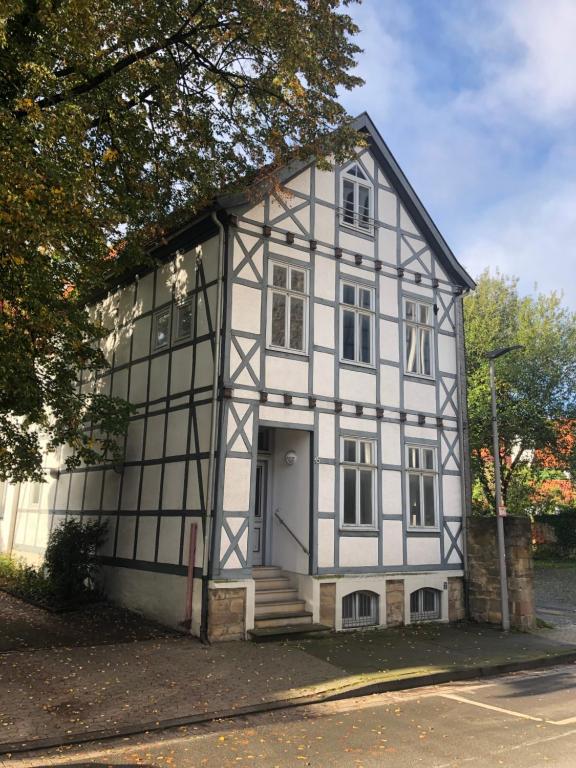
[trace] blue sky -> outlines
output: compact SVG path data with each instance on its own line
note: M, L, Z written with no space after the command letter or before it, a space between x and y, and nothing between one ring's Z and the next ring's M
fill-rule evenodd
M522 292L562 290L566 304L576 311L576 0L364 0L363 5L348 8L362 30L357 42L364 50L357 69L367 84L342 98L351 115L367 110L461 263L476 277L486 267L519 277Z

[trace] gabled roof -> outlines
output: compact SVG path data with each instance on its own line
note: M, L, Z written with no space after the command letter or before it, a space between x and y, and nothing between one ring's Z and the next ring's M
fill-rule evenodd
M357 130L368 134L368 144L378 163L398 195L404 207L442 265L458 284L471 290L475 288L475 282L458 261L441 234L368 114L364 112L353 121L353 127Z

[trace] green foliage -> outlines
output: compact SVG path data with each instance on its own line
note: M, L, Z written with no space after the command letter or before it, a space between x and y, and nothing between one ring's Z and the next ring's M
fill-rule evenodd
M0 307L0 479L32 479L40 477L40 432L50 448L69 441L76 452L70 462L118 459L116 440L126 428L127 407L109 397L75 389L80 368L102 373L107 364L98 343L105 331L89 320L85 307L87 298L131 264L144 260L145 246L185 220L224 187L232 189L262 166L267 168L256 180L273 185L277 169L289 159L333 156L342 160L359 140L337 98L339 88L351 89L362 82L351 73L359 50L350 39L358 31L339 0L264 2L260 0L193 0L70 0L52 3L41 0L9 0L0 12L0 269L3 277ZM120 242L119 257L110 261L110 244ZM95 427L91 437L84 435L87 421Z
M4 555L0 555L0 588L5 590L22 599L37 604L50 604L53 597L52 586L43 569L32 566Z
M479 277L476 291L464 300L471 456L474 485L474 505L477 512L491 512L494 508L494 495L489 374L485 353L493 348L522 344L525 350L511 353L495 361L496 373L503 501L517 514L534 504L533 491L547 480L540 472L546 469L544 456L552 460L556 468L573 473L576 463L575 441L560 433L558 427L576 416L576 316L563 307L559 296L555 294L519 297L516 280L497 274L493 276L486 272ZM569 428L574 436L574 424Z
M96 556L97 549L104 542L106 535L106 525L96 521L86 523L70 518L54 529L50 535L45 555L44 566L55 593L63 600L71 600L82 596L87 592L93 591L95 587L95 577L98 567Z
M536 522L548 525L552 527L554 531L556 539L555 543L540 548L540 556L551 555L559 556L562 558L570 558L576 556L576 510L563 511L558 514L540 515L536 518Z

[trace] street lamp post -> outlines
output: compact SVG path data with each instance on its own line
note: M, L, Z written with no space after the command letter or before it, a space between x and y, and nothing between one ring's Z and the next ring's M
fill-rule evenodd
M495 349L485 354L489 361L492 415L493 456L495 487L495 508L497 520L497 537L499 564L501 603L502 628L506 633L510 628L508 589L504 531L504 509L502 503L498 426L494 360L512 351L522 349L522 344L513 346Z

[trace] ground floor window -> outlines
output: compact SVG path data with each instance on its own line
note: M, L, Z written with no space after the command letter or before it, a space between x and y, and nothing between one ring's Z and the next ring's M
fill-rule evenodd
M378 624L378 597L375 593L364 591L357 591L344 597L342 603L342 628L360 627L374 625Z
M411 593L410 598L410 613L412 622L424 621L428 621L440 619L440 590L429 588L423 588Z

